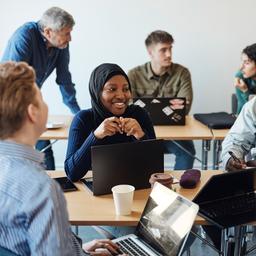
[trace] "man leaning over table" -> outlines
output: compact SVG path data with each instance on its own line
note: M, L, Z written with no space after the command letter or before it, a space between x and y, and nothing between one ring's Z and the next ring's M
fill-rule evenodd
M48 108L42 97L41 93L35 82L35 73L32 67L28 66L26 62L7 62L0 65L0 164L1 168L0 173L0 247L8 250L18 255L53 255L57 256L84 255L112 255L117 252L118 246L114 243L107 239L97 240L82 245L81 240L72 233L68 218L66 203L63 193L59 185L46 174L42 167L42 163L44 154L34 149L34 145L41 134L46 128Z
M69 108L73 114L77 113L80 109L76 99L76 93L69 69L69 62L70 58L69 49L69 43L71 40L71 32L75 23L73 17L63 9L56 7L52 7L44 12L41 18L38 22L27 22L16 30L8 42L7 46L2 57L2 61L6 61L10 60L15 61L24 61L34 68L36 73L36 83L40 89L45 81L56 68L56 82L59 86L62 95L63 101ZM45 161L46 169L51 170L55 169L54 157L51 146L45 150ZM50 145L50 140L39 140L36 145L36 149L41 150Z
M172 49L174 41L173 36L164 31L158 30L149 34L145 41L146 48L151 61L131 69L128 73L132 89L133 97L186 97L186 113L188 114L191 107L193 96L191 76L189 70L181 65L172 62ZM182 170L189 169L193 167L195 151L193 141L189 140L185 141L166 141L166 153L174 154L176 158L174 169L177 170ZM189 154L182 149L183 148L190 153Z

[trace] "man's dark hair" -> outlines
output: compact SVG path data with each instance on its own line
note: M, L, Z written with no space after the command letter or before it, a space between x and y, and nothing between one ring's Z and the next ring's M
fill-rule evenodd
M163 43L171 43L171 45L174 41L173 37L167 32L161 30L157 30L152 32L151 32L146 39L145 42L146 47L148 47L152 45L152 44Z
M247 55L249 59L255 62L256 64L256 43L251 45L243 49L242 53Z

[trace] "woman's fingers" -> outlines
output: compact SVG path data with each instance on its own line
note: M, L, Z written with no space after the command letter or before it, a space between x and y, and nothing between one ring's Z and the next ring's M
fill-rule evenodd
M125 133L128 137L132 135L139 139L144 133L140 125L137 121L136 119L131 118L127 118L119 117L121 118L116 117L112 117L106 118L96 130L94 133L96 137L101 139L107 136L111 136L117 133L121 133L121 134Z

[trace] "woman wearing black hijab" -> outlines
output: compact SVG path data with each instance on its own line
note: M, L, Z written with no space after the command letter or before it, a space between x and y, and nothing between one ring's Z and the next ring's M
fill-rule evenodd
M72 181L76 181L82 178L91 168L91 146L96 145L130 142L138 140L155 139L155 135L152 123L146 111L138 106L128 104L131 99L131 89L128 77L122 69L116 64L105 63L100 65L92 72L89 83L89 88L92 108L78 112L74 118L70 128L69 135L68 145L65 163L65 170L67 175Z

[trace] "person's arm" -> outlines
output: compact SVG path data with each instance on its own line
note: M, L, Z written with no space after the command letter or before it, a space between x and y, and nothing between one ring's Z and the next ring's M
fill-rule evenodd
M136 85L136 75L134 71L132 70L130 70L127 75L128 75L129 80L130 82L132 94L133 97L138 97L139 95L137 94Z
M69 131L68 144L66 158L64 165L65 171L70 180L77 181L83 177L87 172L87 171L91 169L91 146L97 144L98 140L94 135L92 127L93 123L93 120L88 111L85 115L80 112L74 117Z
M235 76L234 83L237 100L237 114L239 114L241 110L244 105L248 100L249 96L249 93L248 86L247 86L242 73L241 71L238 71Z
M246 102L248 102L249 95L249 91L243 92L238 88L235 88L237 100L237 114L239 114L241 112L242 108Z
M140 125L142 129L145 134L140 140L155 139L156 137L152 122L148 113L148 112L141 108L137 106L138 110L137 109L135 118L138 122Z
M69 67L70 56L69 53L69 49L68 47L60 51L60 54L58 58L56 69L56 82L59 86L62 95L63 101L69 108L73 114L77 113L80 109L80 108L77 102L76 95L75 85L72 81L71 72L70 74Z
M193 94L192 85L191 76L189 70L185 68L182 72L182 73L180 77L180 88L178 92L177 97L185 97L186 99L186 114L188 114L191 108L192 103L193 99Z
M245 155L249 152L251 148L255 146L255 138L256 130L255 126L256 122L256 99L246 103L234 124L225 138L222 144L222 151L221 158L223 162L224 169L231 169L227 164L232 164L229 161L231 157L229 151L233 152L236 157L242 161L244 160Z
M25 32L23 29L18 29L13 35L8 42L7 46L2 57L2 58L1 62L10 61L15 61L19 62L20 61L24 61L28 63L30 63L32 53L31 46L32 48L32 43L30 34Z
M47 176L40 186L36 182L34 188L28 188L34 192L27 198L27 202L24 204L26 215L26 231L31 239L28 239L31 252L34 255L54 255L58 256L69 255L85 255L82 249L80 241L73 235L68 219L68 215L67 211L66 202L60 187L48 177Z
M239 89L244 93L248 91L249 89L247 84L246 83L246 79L244 77L242 72L240 71L238 71L235 76L234 82L234 86Z

